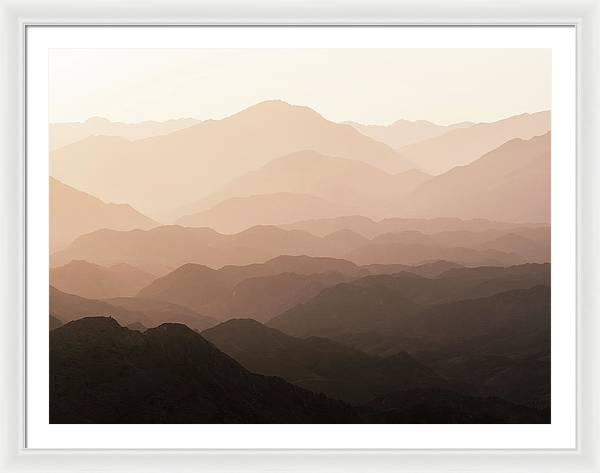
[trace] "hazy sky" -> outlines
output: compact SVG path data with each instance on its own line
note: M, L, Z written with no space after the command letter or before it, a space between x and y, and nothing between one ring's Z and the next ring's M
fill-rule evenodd
M222 118L263 100L280 99L294 104L310 106L332 121L352 120L364 123L387 124L402 118L411 120L424 119L443 124L464 121L492 121L520 113L551 109L551 50L544 49L53 49L49 59L49 113L51 122L83 121L92 116L101 116L112 120L131 122L188 117L201 119Z

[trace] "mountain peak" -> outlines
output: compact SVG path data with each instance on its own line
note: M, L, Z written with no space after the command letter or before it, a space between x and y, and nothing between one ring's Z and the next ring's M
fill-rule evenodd
M318 117L324 120L322 116L310 107L291 104L282 100L266 100L251 106L233 115L228 118L240 117L250 115L263 114L268 116L271 120L274 117L279 117L283 114L302 114L313 117Z

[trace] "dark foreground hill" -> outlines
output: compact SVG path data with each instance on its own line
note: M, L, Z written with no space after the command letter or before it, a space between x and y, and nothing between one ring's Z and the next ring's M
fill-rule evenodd
M113 318L91 317L71 322L50 332L50 423L357 423L374 422L391 423L406 422L455 423L492 422L537 423L549 421L549 412L521 406L501 400L461 395L450 391L433 387L393 392L376 399L366 406L355 407L306 390L278 378L253 374L205 340L202 336L183 325L165 324L142 333L121 327ZM446 412L444 405L453 409Z
M373 356L324 338L312 337L304 339L293 337L271 328L251 319L233 319L202 332L203 337L251 371L265 375L279 376L290 382L315 392L321 392L331 397L353 403L363 403L396 390L412 387L446 387L450 384L435 374L431 369L416 361L408 354L403 352L384 357Z
M443 389L415 389L392 393L375 400L364 406L364 418L371 423L398 423L421 424L427 423L448 424L460 423L464 424L529 423L550 423L550 409L536 410L523 406L519 406L505 400L495 397L475 397Z
M310 392L274 377L265 377L251 373L186 326L177 324L165 324L142 333L123 328L113 318L91 317L69 323L52 331L50 335L50 423L335 423L360 421L355 411L343 403Z

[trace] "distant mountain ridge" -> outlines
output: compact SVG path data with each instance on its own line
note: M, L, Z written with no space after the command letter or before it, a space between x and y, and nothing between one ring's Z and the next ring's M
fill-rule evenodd
M372 332L384 334L401 330L403 334L410 333L406 324L419 324L424 307L434 304L449 303L453 301L489 297L508 291L550 284L550 265L533 265L529 264L502 268L466 268L452 269L434 278L423 278L411 273L400 273L389 275L372 275L328 288L307 302L293 308L270 321L267 325L293 336L303 337L312 336L334 337L349 333ZM459 324L455 329L462 330Z
M102 299L114 297L132 296L156 278L148 273L127 264L123 263L109 267L105 267L79 260L75 260L62 267L50 268L50 284L60 290L72 294L94 299Z
M197 313L188 308L160 301L146 300L142 298L117 298L102 300L91 299L63 292L50 285L49 296L49 304L50 314L56 319L63 323L91 316L109 316L114 318L124 325L139 323L147 327L154 327L164 322L183 323L196 330L203 330L216 324L214 319Z
M218 190L200 201L182 207L179 212L187 215L176 222L184 225L201 226L205 222L197 212L208 211L215 211L218 206L234 198L249 198L259 195L273 195L274 200L279 193L293 193L307 195L324 199L327 206L335 204L348 210L343 215L359 214L369 217L377 218L394 214L397 203L406 195L432 177L417 170L410 170L395 174L391 174L373 165L342 157L325 155L311 150L304 150L277 158L227 183ZM287 218L273 224L283 224L306 219L290 204Z
M261 194L244 197L234 197L224 200L208 210L183 217L176 222L180 225L198 227L209 227L217 231L227 233L236 233L257 225L276 225L284 223L290 223L307 218L318 218L337 217L353 213L356 209L340 204L330 202L322 198L304 194L298 194L287 192L278 192L270 194Z
M280 101L269 101L258 104L222 120L211 120L167 134L130 142L122 138L108 137L90 137L59 149L51 153L50 175L77 187L114 201L125 201L154 217L166 217L174 209L206 196L227 182L278 157L303 150L313 150L325 154L363 162L384 168L393 167L397 172L414 167L388 146L365 136L349 126L331 122L307 107L294 106Z
M462 122L445 126L436 124L425 120L419 120L413 121L400 119L389 125L368 125L355 122L343 122L352 126L362 133L376 140L384 143L395 149L431 138L440 136L454 129L465 128L475 125L473 122Z
M503 265L524 262L531 256L530 244L534 245L540 261L547 261L544 255L550 245L543 233L539 235L526 231L532 227L525 225L520 228L510 225L511 233L524 233L525 239L496 241L503 233L491 233L489 239L481 238L477 239L468 233L455 236L449 235L432 238L418 235L407 238L401 232L396 239L371 241L350 232L319 237L302 230L286 230L273 226L258 226L233 234L221 234L208 228L195 228L175 226L161 226L148 231L135 230L124 232L102 230L80 237L65 250L54 254L51 259L51 266L63 265L73 260L84 260L107 266L124 262L150 272L156 267L174 269L186 263L196 263L216 269L226 265L244 265L264 262L281 255L343 258L363 265L380 263L415 265L442 259L456 263L472 265L485 264ZM401 221L384 223L402 228L405 223ZM409 240L415 237L424 239L423 244ZM526 251L526 256L519 256L520 249ZM465 241L469 235L475 243Z
M448 171L458 166L465 166L509 141L518 138L525 140L548 133L551 128L551 116L549 111L526 113L490 123L479 123L469 127L452 130L443 135L399 148L398 152L413 162L419 169L431 174L438 175Z
M64 146L80 141L88 137L101 135L122 137L131 141L165 134L200 123L200 121L190 118L184 118L164 121L160 122L156 121L146 121L134 123L126 123L111 121L105 118L99 117L92 117L83 122L74 122L50 123L49 128L49 147L51 152Z
M95 197L65 184L50 176L49 181L50 227L50 248L51 252L61 249L78 236L103 228L108 228L118 230L126 230L138 228L147 229L158 225L158 223L143 215L127 204L106 203Z
M402 212L404 216L450 215L462 218L493 218L501 221L550 223L550 200L551 140L550 132L527 140L513 139L466 165L457 167L426 182L405 198Z

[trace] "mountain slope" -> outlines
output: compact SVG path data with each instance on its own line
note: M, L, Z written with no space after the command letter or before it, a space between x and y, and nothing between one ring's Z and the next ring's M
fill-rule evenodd
M425 234L430 234L446 232L481 232L490 230L503 231L541 231L538 226L495 221L483 218L473 219L463 219L452 217L420 218L390 218L377 221L361 216L347 216L337 218L308 220L279 226L284 229L304 231L317 236L323 237L338 231L349 230L370 239L386 233L398 233L406 231L418 231Z
M53 330L50 335L50 423L319 423L356 422L358 418L351 409L342 403L312 393L279 379L252 374L193 331L183 325L167 324L139 333L122 327L113 319L101 317L83 319Z
M56 179L50 177L49 186L50 218L50 251L52 252L63 248L78 236L103 228L108 228L116 230L126 230L138 228L149 229L159 224L143 215L130 206L125 204L106 203L91 195L64 184Z
M129 140L135 140L165 134L200 123L199 121L190 118L171 120L162 122L150 121L131 123L112 122L107 119L99 117L93 117L83 122L74 122L52 123L49 126L49 146L51 151L95 135L114 136L125 138Z
M246 197L255 195L288 192L315 196L348 209L345 215L359 214L373 217L386 216L395 207L394 203L429 179L428 175L416 170L406 171L399 174L390 174L372 165L350 159L326 155L310 150L304 150L280 157L229 182L206 198L182 208L180 212L190 214L205 210L234 197ZM178 221L181 225L193 220L192 216ZM284 224L291 221L287 220L273 223ZM301 217L295 220L306 220Z
M361 134L350 126L330 122L309 108L289 105L278 100L258 104L222 120L210 120L169 134L131 142L115 137L92 137L54 151L51 156L51 174L61 180L110 200L128 202L151 216L164 216L176 208L199 199L215 191L227 182L280 156L303 150L314 150L323 154L361 161L385 168L392 166L399 171L411 168L394 150ZM145 179L138 179L142 173Z
M516 264L526 259L508 245L508 251L492 247L483 247L479 244L466 246L457 238L439 241L423 236L432 241L421 244L402 242L402 235L398 237L399 241L371 242L350 231L319 237L302 230L286 230L273 226L256 226L239 233L224 235L207 228L164 226L146 231L135 230L122 232L109 230L101 230L79 237L66 249L52 255L50 263L52 267L66 264L74 260L84 260L105 266L126 263L153 274L167 272L188 263L201 264L214 269L229 265L246 265L262 263L281 255L294 256L329 257L354 261L359 264L393 263L415 265L444 259L454 263L474 265L491 264ZM535 238L544 239L543 233L549 233L547 228ZM549 246L547 242L535 245L545 248ZM511 233L517 233L516 226L511 226ZM503 233L494 233L491 237L498 238Z
M478 397L462 394L445 389L413 389L388 394L369 403L365 406L366 416L370 423L442 424L505 424L524 423L531 424L550 423L550 410L537 410L514 404L498 397Z
M228 266L218 270L195 264L186 264L165 276L157 279L139 292L139 297L182 305L204 314L220 319L235 317L247 317L262 321L270 319L276 315L314 296L325 288L346 280L348 276L328 268L345 268L344 261L336 265L336 260L316 259L310 264L303 262L308 257L280 257L264 264L241 267ZM349 275L358 272L358 268L352 266ZM287 271L298 269L300 274Z
M123 263L109 267L105 267L80 260L75 260L66 265L50 269L50 284L61 291L93 299L101 299L115 297L131 296L150 283L156 277L130 265Z
M50 285L49 304L51 314L62 322L66 322L92 316L112 316L125 326L130 324L139 323L146 327L154 327L164 322L183 323L196 330L203 330L216 324L215 320L195 312L190 309L161 301L146 300L137 298L120 298L101 300L90 299L63 292Z
M549 133L526 141L517 139L508 142L471 163L461 167L457 167L428 181L407 196L403 205L405 215L424 217L450 215L461 218L490 218L503 221L524 222L550 222L550 153L551 141Z
M257 225L272 225L289 223L305 219L335 217L354 213L355 209L339 204L333 203L321 198L310 195L285 192L254 195L246 197L233 197L225 200L205 211L185 216L176 222L181 225L192 227L209 227L217 231L225 233L235 233Z
M550 266L530 264L505 268L466 268L452 269L433 279L421 277L411 273L369 276L329 288L305 303L287 311L270 321L268 325L290 335L301 337L314 336L337 337L354 333L369 332L382 334L397 333L403 337L409 334L408 326L414 327L425 320L422 315L430 305L491 296L515 289L525 289L550 284ZM454 319L449 318L443 323L452 325ZM465 328L458 323L453 330L460 330ZM417 337L422 333L413 331ZM440 317L445 316L442 310Z
M219 349L236 360L250 371L265 375L276 376L315 392L322 392L331 397L354 403L366 402L385 393L416 386L441 385L447 384L428 368L412 359L408 354L401 353L385 358L374 357L323 338L313 338L303 339L292 337L250 319L234 319L202 332L202 336L212 343Z
M387 126L377 125L366 125L354 122L345 122L353 127L363 134L388 145L394 149L396 149L432 138L443 135L451 130L471 127L475 123L467 122L463 122L446 126L440 125L424 120L411 121L407 120L399 120Z
M528 140L534 137L548 133L550 129L550 111L538 112L539 113L517 115L497 122L476 124L471 127L453 130L441 136L400 148L398 152L413 162L420 169L434 175L442 174L457 166L463 166L468 164L505 143L516 138Z

